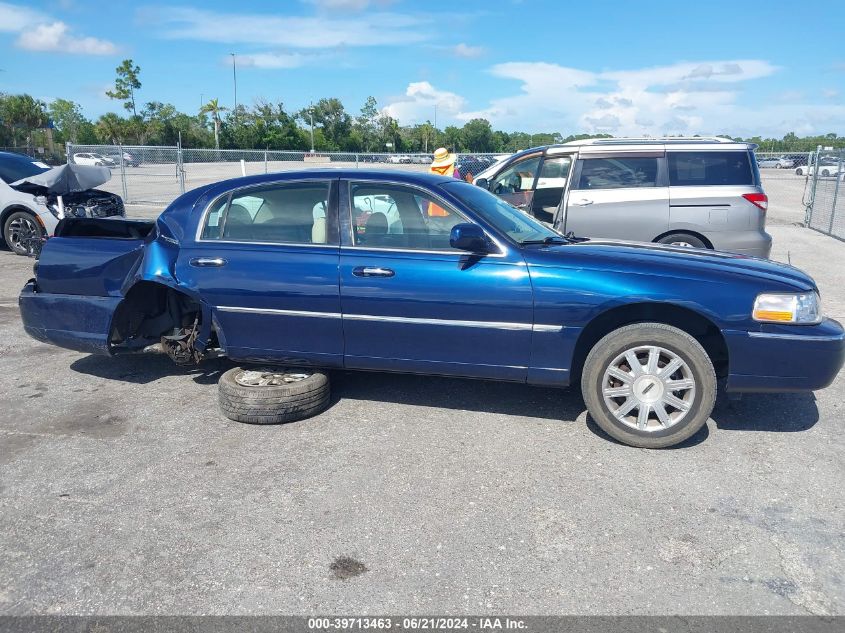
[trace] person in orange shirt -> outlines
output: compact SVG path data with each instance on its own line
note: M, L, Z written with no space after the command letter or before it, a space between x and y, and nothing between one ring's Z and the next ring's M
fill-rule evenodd
M430 167L431 173L443 176L450 175L457 179L461 178L460 174L455 165L456 159L456 155L448 151L445 147L440 147L434 153L434 159Z
M444 176L451 176L457 179L461 179L459 171L455 165L456 159L456 155L448 151L445 147L440 147L434 153L434 159L430 166L429 171L433 174ZM448 211L433 203L429 203L428 213L429 217L444 217L448 216Z

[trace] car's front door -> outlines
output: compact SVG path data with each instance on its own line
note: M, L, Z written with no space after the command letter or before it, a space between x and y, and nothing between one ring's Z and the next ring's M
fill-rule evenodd
M581 157L576 164L568 194L562 230L579 236L612 238L639 241L651 241L668 229L670 208L669 190L662 153L644 153Z
M211 203L201 219L197 237L180 248L176 273L181 282L196 290L209 303L227 354L236 360L264 360L336 366L342 365L343 341L338 277L339 247L336 205L336 181L324 178L295 181L283 181L237 189Z
M548 224L552 224L565 190L570 172L572 161L571 155L546 155L542 161L533 196L531 214L536 218Z
M533 205L534 187L542 156L542 151L521 158L511 163L490 180L488 187L489 191L516 207L530 214Z
M533 310L531 285L524 261L518 249L500 245L497 253L479 256L450 248L448 236L453 225L469 221L452 206L430 191L410 185L373 180L361 180L342 185L341 208L347 215L340 260L341 297L345 346L345 365L351 368L401 371L494 378L525 381L529 361Z

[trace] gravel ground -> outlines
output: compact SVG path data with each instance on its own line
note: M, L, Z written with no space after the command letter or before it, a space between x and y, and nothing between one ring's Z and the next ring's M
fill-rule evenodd
M843 374L827 390L814 394L749 396L740 401L720 401L707 427L679 449L650 452L618 445L588 423L579 393L488 382L366 373L334 376L334 405L315 419L265 428L229 422L217 412L215 382L226 361L213 361L186 372L159 355L106 359L62 350L27 339L21 327L15 298L31 271L31 261L3 251L0 255L0 614L438 613L619 614L845 614L845 514L843 510ZM845 318L844 243L796 226L772 226L775 259L790 260L818 278L829 315Z

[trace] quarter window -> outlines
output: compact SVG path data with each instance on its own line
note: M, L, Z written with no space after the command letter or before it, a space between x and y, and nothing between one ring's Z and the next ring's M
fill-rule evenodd
M754 179L748 153L744 151L735 151L731 152L668 152L668 163L669 181L671 186L729 185L754 185Z
M583 160L580 177L575 189L584 190L655 187L657 182L658 162L656 157L615 157L611 158L589 158Z
M227 241L241 241L304 244L328 244L327 214L329 191L329 182L309 183L276 184L236 192L214 204L207 214L202 234L204 239L221 239Z
M351 187L352 219L355 245L377 248L387 248L421 250L452 250L449 241L452 226L468 221L455 210L420 190L399 185L371 183L353 183Z

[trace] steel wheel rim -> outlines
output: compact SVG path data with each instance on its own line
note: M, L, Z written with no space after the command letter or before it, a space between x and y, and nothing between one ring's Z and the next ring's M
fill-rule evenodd
M300 382L308 378L313 374L307 371L282 368L260 368L258 369L243 369L237 372L234 378L236 383L242 386L253 387L280 386Z
M696 397L696 382L689 364L677 354L665 348L653 345L643 345L627 349L609 363L602 377L601 391L605 404L613 417L619 422L637 431L651 433L671 428L685 419L691 410Z
M24 217L17 217L9 223L9 239L13 248L17 250L31 250L23 246L22 242L26 239L31 239L39 234L38 230L34 222L28 218Z

